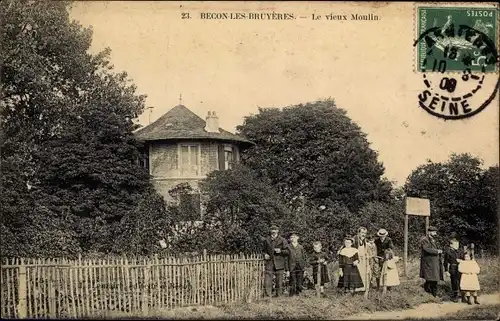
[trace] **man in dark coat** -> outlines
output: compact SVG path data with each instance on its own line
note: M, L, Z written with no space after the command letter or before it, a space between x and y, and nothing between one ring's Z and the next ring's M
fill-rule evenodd
M378 264L377 279L376 281L378 286L380 282L380 274L384 263L385 251L389 249L393 250L394 246L392 240L388 235L388 231L384 229L380 229L377 233L378 238L374 241L375 247L376 245L377 255L376 261Z
M303 283L304 271L306 264L306 255L303 247L298 241L299 238L297 232L292 232L290 235L290 240L289 249L290 253L288 259L288 265L290 273L290 296L297 295L301 293L303 288Z
M451 281L452 295L452 301L457 302L458 300L460 289L460 282L461 274L458 270L458 259L464 259L464 251L459 246L459 241L454 237L450 239L450 246L445 250L444 255L444 270L449 273ZM462 301L466 302L465 301L465 297L462 297Z
M276 296L282 295L283 291L283 281L285 269L288 265L289 246L287 241L283 237L279 236L279 228L274 225L271 228L271 233L269 237L265 238L263 246L264 250L265 268L265 277L264 281L265 285L265 292L266 296L272 296L273 275L276 277Z
M426 237L422 238L421 243L420 277L425 279L424 290L436 297L437 295L437 285L440 280L444 280L443 274L443 267L441 263L441 255L443 251L439 249L435 238L437 234L437 228L430 226Z

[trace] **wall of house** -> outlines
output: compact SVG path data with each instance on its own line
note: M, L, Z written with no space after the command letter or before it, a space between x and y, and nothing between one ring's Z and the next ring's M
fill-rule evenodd
M214 141L185 141L181 143L175 142L155 142L149 145L149 169L153 184L158 192L164 197L167 202L173 201L168 191L181 183L188 182L196 191L198 188L198 182L211 172L219 169L219 151L220 145L233 146L236 159L239 159L239 149L237 145ZM179 167L180 144L187 144L199 144L199 171L198 175L189 175L183 174Z

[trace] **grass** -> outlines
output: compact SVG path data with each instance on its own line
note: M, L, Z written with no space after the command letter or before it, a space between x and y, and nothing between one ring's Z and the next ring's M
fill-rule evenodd
M487 305L475 307L474 308L461 310L456 313L450 314L440 317L432 319L418 318L420 319L407 319L408 321L412 320L417 321L422 321L433 320L431 321L440 320L498 320L500 313L500 304L493 305Z
M340 319L346 316L354 314L407 309L424 303L437 302L444 300L449 300L450 285L449 278L445 278L445 282L440 282L438 293L439 298L435 298L423 290L422 285L423 281L419 277L419 260L413 260L408 263L409 268L408 273L411 277L407 279L401 278L402 284L388 292L385 296L374 290L369 293L369 297L365 299L362 294L352 297L351 295L345 296L336 292L336 277L332 277L331 287L325 288L328 298L317 298L314 291L305 291L300 297L291 297L267 298L251 303L242 303L226 304L215 306L187 307L168 310L150 310L148 316L144 317L111 311L105 311L97 316L101 318L117 318L124 319L128 318L167 319ZM477 259L482 271L479 276L483 294L496 292L500 287L499 266L497 257L487 259ZM477 311L477 315L489 313L488 306L481 306L475 309L468 309L463 315L472 311ZM400 264L399 268L402 275L403 268ZM447 319L457 319L447 315ZM331 270L335 271L333 265Z

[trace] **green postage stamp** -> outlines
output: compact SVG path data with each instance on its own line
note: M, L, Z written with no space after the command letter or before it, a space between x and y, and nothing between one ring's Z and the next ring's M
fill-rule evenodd
M492 102L496 95L499 86L498 63L498 4L432 3L432 4L415 4L415 39L414 43L415 71L421 75L422 89L418 96L419 106L432 115L446 120L467 118L478 114Z
M462 72L466 66L473 71L484 71L489 72L497 70L495 52L498 47L498 7L473 6L469 7L445 6L427 6L423 5L417 7L417 36L419 40L417 46L417 70L439 71L439 61L446 61L446 70ZM444 63L440 63L442 68Z

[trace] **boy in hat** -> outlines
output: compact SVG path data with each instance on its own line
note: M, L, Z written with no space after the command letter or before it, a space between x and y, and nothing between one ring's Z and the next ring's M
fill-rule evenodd
M392 240L388 235L387 229L380 229L377 233L378 238L375 240L375 244L377 251L376 259L378 266L376 264L378 271L373 275L376 275L376 282L378 288L380 281L381 270L384 264L385 250L393 250L394 246Z
M377 256L382 257L384 257L384 254L386 250L391 249L389 250L394 250L394 246L392 240L388 235L388 231L384 229L380 229L377 233L378 238L375 240L375 244L377 248Z
M265 277L264 279L266 296L272 296L273 275L276 279L276 296L280 296L283 292L283 281L285 269L287 267L289 251L288 243L283 237L279 236L279 229L276 225L272 225L270 229L270 236L264 239L263 249L264 247L265 271Z
M463 250L459 246L459 242L456 238L452 237L450 241L449 247L445 250L444 255L444 270L449 273L451 281L452 295L452 301L457 303L460 290L460 278L461 276L458 270L459 260L464 258L464 254ZM462 296L462 302L465 302L465 298Z
M299 238L298 234L295 231L290 234L290 241L289 249L290 253L288 257L288 265L290 272L290 296L299 295L302 291L303 287L304 269L306 265L306 261L305 252L303 246L298 242Z

